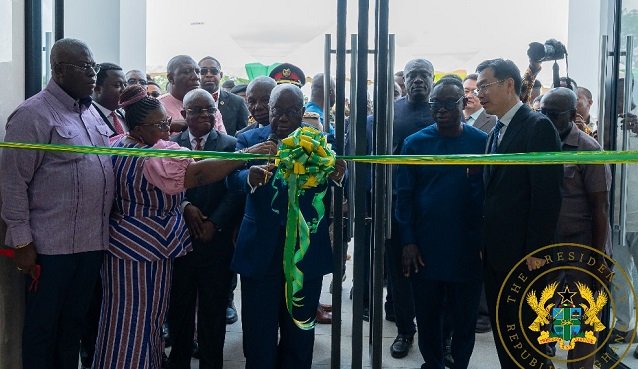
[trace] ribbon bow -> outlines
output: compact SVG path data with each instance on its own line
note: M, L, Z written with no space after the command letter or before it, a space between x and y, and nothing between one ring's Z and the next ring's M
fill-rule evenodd
M327 188L313 196L312 205L318 215L310 221L306 220L300 209L299 198L306 190L326 183L328 176L334 169L336 159L324 135L316 129L308 127L301 127L296 130L288 137L282 140L275 163L278 168L273 183L273 187L277 181L281 181L288 189L288 206L283 263L283 268L285 276L285 285L286 307L295 325L304 330L313 329L316 323L314 316L305 320L296 319L293 309L302 306L303 297L300 293L303 288L304 273L298 268L298 263L302 261L310 245L310 234L316 232L319 224L325 215L325 207L323 201Z

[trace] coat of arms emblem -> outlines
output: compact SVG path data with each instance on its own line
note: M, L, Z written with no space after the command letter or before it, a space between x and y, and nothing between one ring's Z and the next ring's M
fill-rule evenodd
M556 282L545 287L538 299L534 290L530 291L526 297L526 301L537 316L528 328L532 331L541 333L537 339L540 344L558 342L561 350L570 350L574 349L576 341L594 345L597 340L595 333L601 331L605 328L598 316L600 312L607 302L608 298L604 291L599 291L595 294L588 285L578 282L574 283L579 292L572 292L567 284L562 292L556 292L560 283ZM580 295L583 302L576 306L573 300L576 295ZM561 296L560 304L553 303L555 294Z

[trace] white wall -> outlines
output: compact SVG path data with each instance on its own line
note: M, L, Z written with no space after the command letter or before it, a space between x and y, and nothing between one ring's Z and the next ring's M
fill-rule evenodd
M65 37L76 38L85 41L93 52L96 62L111 62L122 66L125 71L131 69L145 69L146 61L146 0L65 0L64 11L65 25L64 29Z
M120 59L119 63L125 71L127 70L136 69L144 71L146 69L147 17L146 0L121 0L120 5L120 16L123 21L120 25ZM117 0L112 1L117 3Z
M9 115L24 99L24 0L0 0L0 22L8 28L2 31L10 31L9 35L4 34L0 39L2 44L0 46L4 50L0 59L0 92L0 140L4 139L6 121ZM5 12L5 9L10 10Z
M601 56L599 54L601 35L607 33L607 2L600 0L570 0L569 9L569 17L568 40L567 46L569 54L569 75L581 86L588 88L592 93L594 100L591 111L592 117L597 117L599 88L599 73Z

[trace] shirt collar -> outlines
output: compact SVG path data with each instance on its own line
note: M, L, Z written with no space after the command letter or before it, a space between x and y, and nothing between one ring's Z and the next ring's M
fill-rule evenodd
M92 99L90 96L85 98L79 99L76 100L69 95L51 78L45 89L50 93L63 104L67 108L72 111L77 111L81 112L88 109L91 105Z
M511 109L502 116L499 120L503 125L508 126L511 121L520 108L523 106L523 103L519 100Z
M196 145L197 141L196 142L196 138L188 129L189 141L194 149ZM203 147L207 141L207 139L210 134L210 132L200 137L204 140L202 140L202 149Z
M103 116L109 117L113 111L106 108L100 104L95 101L93 101L93 104L105 115Z
M473 119L475 122L482 113L483 113L484 109L485 108L480 108L480 109L469 116L468 119L469 121L469 118L473 118Z
M570 131L565 139L562 143L564 147L565 145L573 147L578 147L580 142L580 130L577 126L576 124L572 123L572 127L571 127Z

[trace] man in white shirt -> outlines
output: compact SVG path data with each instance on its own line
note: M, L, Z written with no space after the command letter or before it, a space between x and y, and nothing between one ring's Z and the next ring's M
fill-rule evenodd
M467 99L467 103L465 108L463 111L466 125L467 124L481 130L486 133L488 133L492 130L496 123L496 117L486 113L479 100L475 92L477 84L478 74L472 73L465 77L463 81L464 92Z

